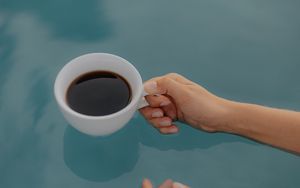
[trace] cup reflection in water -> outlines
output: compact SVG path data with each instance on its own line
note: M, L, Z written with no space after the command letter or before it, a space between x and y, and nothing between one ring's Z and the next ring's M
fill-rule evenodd
M70 125L79 131L86 134L94 136L103 136L112 134L122 128L132 117L137 109L148 105L144 98L143 82L141 76L135 67L126 60L118 56L105 53L92 53L80 56L72 60L61 69L56 78L54 86L54 94L59 107L63 115ZM126 80L131 90L131 98L129 103L123 108L116 112L110 114L99 116L85 115L87 114L80 113L72 109L68 104L66 96L68 89L74 80L75 80L82 75L96 71L104 71L116 73Z

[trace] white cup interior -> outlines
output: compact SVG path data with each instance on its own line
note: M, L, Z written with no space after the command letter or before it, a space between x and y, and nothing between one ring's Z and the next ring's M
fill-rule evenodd
M126 79L130 86L131 90L132 98L130 103L123 109L118 112L106 116L110 116L130 108L138 103L141 97L143 89L142 80L140 75L134 66L124 59L120 57L111 54L101 53L91 53L78 57L74 59L64 66L57 76L55 83L55 95L59 104L68 111L84 117L85 115L79 113L73 110L67 105L66 100L66 93L68 88L74 79L81 75L89 72L101 70L102 71L108 71L116 73L120 75ZM105 117L105 116L87 116L92 118L98 117Z

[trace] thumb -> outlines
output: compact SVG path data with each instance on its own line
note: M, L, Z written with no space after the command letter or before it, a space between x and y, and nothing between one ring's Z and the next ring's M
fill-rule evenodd
M176 81L170 78L166 77L158 77L160 78L155 78L148 81L144 84L144 86L145 92L149 94L149 95L162 94L166 94L174 98L177 98L180 94L182 85Z

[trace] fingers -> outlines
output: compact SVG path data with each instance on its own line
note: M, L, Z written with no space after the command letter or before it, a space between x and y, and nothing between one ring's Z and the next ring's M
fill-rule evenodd
M176 120L177 119L176 115L177 113L176 108L174 103L172 103L171 99L169 97L162 95L149 95L145 97L147 101L151 107L161 107L159 108L163 109L165 115L170 117L172 120Z
M180 86L185 85L194 85L195 83L180 75L176 73L170 73L160 77L156 77L149 80L144 84L145 88L145 91L150 94L168 94L174 97L177 92L178 94L178 88L180 91Z
M168 73L170 74L166 74L165 76L171 78L176 81L182 84L185 84L190 85L195 83L189 80L183 76L177 73Z
M149 95L145 96L145 97L147 101L151 107L161 107L169 105L171 102L171 100L167 97L163 95Z
M172 188L173 186L173 181L170 179L168 179L162 183L158 188Z
M166 106L160 107L163 109L165 116L171 117L170 118L174 121L178 120L177 119L177 110L175 104L172 103Z
M185 185L178 182L174 182L170 179L168 179L164 181L158 188L189 188L189 187ZM153 188L153 186L150 180L148 179L144 179L142 183L142 188Z
M175 134L179 132L179 130L177 126L173 125L172 125L168 127L162 127L158 129L161 134Z
M172 121L170 117L163 117L159 118L153 118L148 120L153 126L153 127L157 128L158 131L163 134L174 134L178 132L179 130L177 126L173 124L172 125Z
M142 183L142 188L153 188L152 184L149 179L144 179Z
M182 85L178 82L168 77L156 77L158 78L154 78L148 81L144 84L144 88L147 93L151 95L160 94L167 94L176 99L176 98L180 97L180 93Z
M163 128L168 127L172 125L172 121L170 117L168 117L164 116L166 117L156 118L148 119L148 120L154 127L159 128Z
M149 122L163 134L172 134L178 132L178 127L172 124L172 120L176 120L177 116L176 101L180 100L184 93L182 93L184 84L192 84L194 83L187 79L182 76L175 73L171 73L161 77L157 77L150 80L146 82L144 86L145 90L149 95L145 97L150 107L142 108L140 111Z
M174 182L173 185L173 187L171 188L189 188L189 187L178 182Z
M157 129L160 133L165 134L173 134L179 132L178 127L173 124L172 123L172 118L167 116L164 116L164 113L162 109L160 108L153 108L148 106L141 109L140 110L141 114L153 125L153 127Z
M146 107L145 107L139 110L144 117L148 120L149 120L153 118L157 118L165 116L164 115L164 113L162 109L160 108L153 108L148 106Z
M158 112L156 111L162 111L158 109L162 109L165 116L169 116L172 120L176 120L177 118L177 112L175 104L173 103L169 97L162 95L150 95L146 96L146 99L149 104L150 107L154 107L151 111L151 108L146 108L140 111L143 113L148 113L143 115L148 119L152 117L161 117L159 116L150 116L153 115L151 114L156 112L156 115Z

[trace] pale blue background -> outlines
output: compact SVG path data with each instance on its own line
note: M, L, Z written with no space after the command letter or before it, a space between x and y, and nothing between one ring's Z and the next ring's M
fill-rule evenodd
M125 187L138 187L144 177L150 178L156 185L168 177L195 187L226 187L230 188L251 187L287 188L300 186L300 157L286 152L233 135L221 134L207 134L182 125L180 134L173 136L162 136L153 129L137 114L127 126L119 132L109 137L96 139L81 134L69 127L58 110L53 97L53 83L58 70L72 58L90 52L110 52L124 57L136 66L145 80L152 77L170 72L178 72L201 84L211 91L220 96L240 101L252 102L270 106L300 110L300 1L294 0L122 0L88 0L84 1L60 0L45 1L37 0L18 1L14 0L0 0L0 188L15 188L20 187L37 188L70 187L74 188Z

